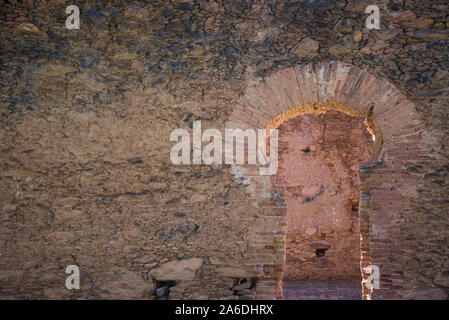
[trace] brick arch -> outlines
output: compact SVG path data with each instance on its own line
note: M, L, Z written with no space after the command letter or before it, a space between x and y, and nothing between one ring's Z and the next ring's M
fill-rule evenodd
M333 61L302 65L280 71L262 80L252 82L232 110L228 124L242 129L275 128L288 119L307 113L321 113L327 110L335 110L352 115L365 115L368 126L376 139L376 161L360 166L361 193L359 215L361 238L361 262L362 278L365 283L369 275L362 270L370 264L380 267L380 289L370 290L363 285L363 299L401 298L403 279L401 266L398 262L403 254L400 233L401 216L410 209L411 202L418 199L419 176L408 171L406 163L418 161L428 152L428 136L414 103L407 99L395 86L385 79L372 75L366 71L343 62ZM248 258L250 267L263 272L256 286L256 299L282 299L281 281L285 260L286 206L283 196L278 191L274 177L260 175L257 167L246 165L233 165L232 172L238 178L244 180L250 195L250 200L258 213L248 234L251 243Z

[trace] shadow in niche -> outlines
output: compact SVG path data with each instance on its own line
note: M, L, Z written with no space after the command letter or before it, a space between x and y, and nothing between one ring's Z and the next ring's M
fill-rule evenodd
M288 300L362 300L362 293L360 263L361 259L359 221L359 213L360 185L358 173L359 164L372 161L374 152L374 143L365 123L365 118L343 114L337 111L329 111L323 114L306 114L287 120L279 126L279 168L275 180L281 182L280 192L285 195L287 210L286 255L283 282L283 297Z

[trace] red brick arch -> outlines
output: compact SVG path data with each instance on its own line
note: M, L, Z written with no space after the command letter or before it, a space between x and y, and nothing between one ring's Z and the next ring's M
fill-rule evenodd
M234 107L230 116L230 125L243 129L252 128L276 128L284 121L305 113L317 113L334 110L353 115L366 115L376 138L376 162L360 165L361 195L360 202L361 268L374 264L380 268L380 289L369 290L363 285L363 299L401 298L403 278L401 265L397 262L399 256L403 255L400 231L401 215L410 209L410 203L419 197L417 190L420 177L408 171L405 164L420 160L427 151L427 133L413 103L404 96L395 86L385 79L371 75L366 71L342 62L332 61L298 66L280 71L262 80L252 82ZM258 212L249 235L251 244L248 259L252 268L263 271L263 277L258 280L256 290L257 298L270 299L282 298L281 282L285 259L286 208L282 195L278 191L273 177L259 175L258 169L253 166L232 166L235 177L243 178L251 196L250 200ZM369 275L362 271L362 278L366 281Z

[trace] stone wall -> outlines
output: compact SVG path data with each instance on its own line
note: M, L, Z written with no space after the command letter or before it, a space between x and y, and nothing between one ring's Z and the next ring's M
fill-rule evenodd
M448 168L448 62L449 26L447 1L374 1L383 7L381 30L366 30L364 9L371 1L133 1L76 1L81 10L81 30L67 30L65 8L73 2L60 0L18 1L15 7L5 1L0 4L0 195L0 297L5 298L123 298L251 299L258 287L259 297L280 298L278 281L283 269L283 253L285 207L269 198L270 179L255 179L249 185L234 177L228 166L176 166L170 163L170 132L177 128L191 128L193 120L201 120L204 128L223 128L240 97L255 84L279 71L311 62L340 60L387 80L415 105L426 131L426 153L411 162L403 161L404 170L416 174L419 185L407 211L400 212L398 242L403 250L397 263L405 280L401 297L407 298L448 286L447 172ZM69 291L64 288L65 266L76 263L81 269L81 291ZM259 199L250 196L260 190ZM274 224L276 233L269 230Z

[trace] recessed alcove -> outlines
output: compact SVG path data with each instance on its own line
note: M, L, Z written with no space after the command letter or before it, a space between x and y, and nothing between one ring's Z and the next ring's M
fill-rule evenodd
M366 124L366 117L349 115L333 110L319 114L304 114L287 120L278 127L279 137L279 167L276 175L277 191L285 196L287 215L286 248L285 266L283 276L284 297L290 299L307 297L308 292L312 294L314 290L305 290L313 285L322 286L327 283L334 285L337 290L334 296L340 293L345 299L346 287L357 288L361 299L360 240L358 206L360 195L360 184L358 172L359 164L373 161L374 152L374 142ZM300 284L307 280L307 288Z

